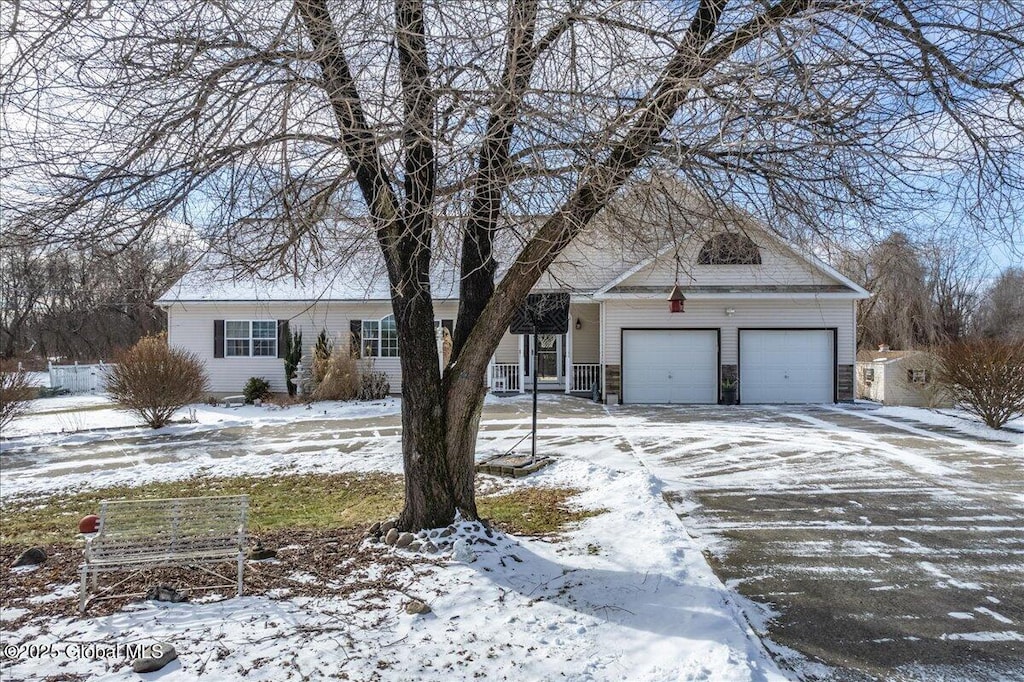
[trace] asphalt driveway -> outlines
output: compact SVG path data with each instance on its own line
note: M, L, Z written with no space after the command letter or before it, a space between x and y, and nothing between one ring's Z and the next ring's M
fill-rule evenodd
M699 536L718 575L740 593L750 621L769 635L767 645L809 679L1022 680L1024 673L1024 449L1020 444L981 439L921 423L881 417L862 407L807 406L790 408L619 408L616 419L630 423L631 442L640 456L665 483L671 500L691 531ZM814 665L816 659L832 669Z

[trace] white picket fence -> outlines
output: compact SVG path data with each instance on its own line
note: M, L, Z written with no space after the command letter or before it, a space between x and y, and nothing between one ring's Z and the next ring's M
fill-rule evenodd
M81 365L77 363L70 365L56 365L52 363L48 364L50 383L51 388L67 390L72 393L78 393L101 392L106 390L106 383L107 371L112 365L101 363L97 364Z

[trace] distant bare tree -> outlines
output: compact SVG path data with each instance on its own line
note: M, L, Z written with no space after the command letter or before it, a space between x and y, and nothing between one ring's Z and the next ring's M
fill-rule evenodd
M956 341L969 336L983 276L980 265L982 255L976 246L968 247L957 236L927 239L918 244L903 232L894 232L864 252L845 251L836 259L838 267L871 291L873 296L859 305L858 312L858 346L870 348L883 344L899 349L925 348L934 344Z
M977 247L970 247L950 239L928 243L924 249L924 260L928 270L933 309L934 341L945 343L958 341L970 335L974 316L978 303L978 297L982 282L980 263L982 255Z
M78 4L25 0L9 15L3 100L9 131L6 173L47 203L9 201L6 219L17 233L38 241L129 240L138 230L167 217L193 225L239 270L298 276L375 249L386 267L402 352L405 504L399 524L404 529L447 524L457 511L474 518L473 462L488 362L516 310L546 269L625 186L659 171L671 173L708 207L739 206L786 233L805 228L828 234L848 226L885 224L937 195L950 199L972 225L999 235L1021 208L1021 60L1024 53L1024 10L1016 0L689 0L675 3L609 0L474 2L296 0L231 2L130 0ZM448 366L438 369L430 265L446 259L459 263L460 307ZM513 256L501 256L496 244L518 245Z
M12 422L27 411L30 403L38 395L38 388L33 385L26 372L19 368L15 371L0 371L0 430L6 429Z
M929 344L934 340L935 322L927 269L923 262L921 250L904 233L895 232L861 256L851 256L844 265L848 272L874 295L861 303L858 309L858 346L871 347L886 343L896 349L909 349Z
M194 249L182 240L147 237L120 247L107 244L85 244L75 247L20 242L6 236L0 239L0 262L4 275L0 280L1 358L34 355L43 357L58 356L81 360L111 358L117 350L129 347L143 336L164 330L166 315L155 304L156 299L186 272L194 257Z
M1024 268L1006 268L983 294L980 303L976 326L979 333L987 337L1000 337L1010 340L1024 340Z

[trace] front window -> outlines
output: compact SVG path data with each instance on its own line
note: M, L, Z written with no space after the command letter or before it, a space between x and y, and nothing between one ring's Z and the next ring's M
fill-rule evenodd
M363 320L361 324L361 357L400 357L400 351L396 320L393 313L378 320ZM435 319L435 331L440 330L446 321Z
M363 320L362 325L362 357L399 357L399 349L397 327L393 313L379 320Z
M393 315L389 315L380 321L380 357L399 357L399 352L397 326Z
M725 232L714 235L706 241L699 252L697 263L703 265L758 265L762 263L760 252L756 244L746 234Z
M277 325L276 321L225 321L225 357L277 357Z
M376 320L364 320L362 323L362 357L376 357L379 355L380 343L380 322Z

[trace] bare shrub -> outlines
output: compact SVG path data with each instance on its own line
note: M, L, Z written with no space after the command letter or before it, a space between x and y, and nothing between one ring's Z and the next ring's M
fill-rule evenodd
M26 411L31 400L37 396L38 390L31 382L26 372L22 370L0 373L0 430L4 429L15 419L22 415Z
M360 388L358 396L359 400L373 400L387 398L390 392L390 383L386 372L371 369L361 374L360 381Z
M194 353L169 347L164 335L146 336L129 350L119 354L117 363L108 370L107 390L115 400L140 417L152 428L159 428L167 424L174 413L186 404L203 401L209 382L202 362Z
M359 395L360 387L360 375L357 360L345 353L334 352L326 359L315 359L314 363L320 363L322 378L314 390L312 396L314 400L353 400Z
M994 339L979 339L952 344L936 349L936 355L938 359L937 379L965 410L980 417L991 428L1000 428L1008 421L1024 414L1024 341L1011 342Z

